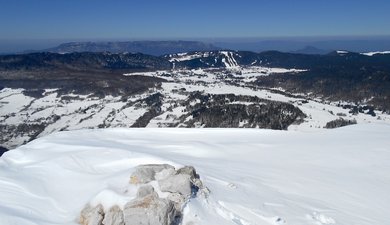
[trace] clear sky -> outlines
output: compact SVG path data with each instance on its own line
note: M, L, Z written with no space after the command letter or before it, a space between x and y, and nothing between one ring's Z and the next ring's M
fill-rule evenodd
M233 1L225 0L82 0L0 0L0 39L112 39L126 38L133 39L188 38L211 37L264 37L287 36L332 36L355 35L359 36L382 35L390 35L390 0L239 0Z

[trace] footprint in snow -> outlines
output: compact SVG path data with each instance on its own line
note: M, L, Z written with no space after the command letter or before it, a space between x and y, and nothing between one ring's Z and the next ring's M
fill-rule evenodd
M232 189L237 189L237 186L235 184L231 183L230 182L227 186Z
M334 224L336 223L334 219L331 217L325 215L321 213L315 212L314 212L311 214L306 216L308 219L316 221L319 225Z

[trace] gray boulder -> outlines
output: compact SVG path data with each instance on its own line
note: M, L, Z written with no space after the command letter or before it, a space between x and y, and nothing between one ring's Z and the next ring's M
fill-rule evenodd
M177 211L181 212L184 205L185 205L186 199L184 196L178 193L169 193L167 197L166 198L166 199L171 200L174 204L175 207Z
M200 181L200 177L196 172L195 168L191 166L186 166L182 168L181 167L178 171L177 169L177 174L185 174L189 175L191 180L192 186L192 193L195 194L199 191L197 190L203 189L203 184L201 180Z
M82 225L102 225L103 217L104 219L104 210L102 205L100 205L100 204L95 207L91 207L88 203L81 212L79 222Z
M172 168L168 168L156 173L155 176L155 180L159 180L164 179L168 177L176 174L177 172L176 170Z
M151 185L143 185L145 186L141 186L137 191L137 198L142 198L149 195L153 194L157 195L157 194L154 189Z
M159 186L161 191L164 192L178 193L186 197L190 197L192 193L192 184L190 175L186 174L178 174L176 175L170 176L165 179L161 180L158 181Z
M136 198L126 203L123 210L118 206L112 206L109 210L105 209L100 205L92 208L89 204L81 211L79 223L83 225L168 225L179 224L182 215L181 213L187 201L192 197L199 196L203 196L207 198L210 191L203 185L194 167L190 166L186 166L176 171L173 166L167 164L155 165L157 164L139 165L131 175L130 183L135 184L138 188ZM164 194L165 198L160 198L153 186L147 183L151 181L157 181L159 188L162 192L168 192L168 195Z
M104 218L102 222L103 225L126 225L124 224L123 211L118 207L120 206L112 206L109 211L104 215Z
M196 172L195 168L192 166L184 166L184 167L177 170L177 174L186 174L190 176L191 180L198 179L199 179L199 175Z
M142 198L138 198L131 201L126 204L123 211L124 217L124 221L126 225L170 225L174 224L179 213L177 212L173 202L167 199L158 198L157 194L152 193Z
M166 164L149 164L145 165L141 165L136 167L134 172L131 174L130 179L130 183L135 184L144 184L149 182L155 180L155 175L163 170L168 169L174 169L174 167L170 165Z

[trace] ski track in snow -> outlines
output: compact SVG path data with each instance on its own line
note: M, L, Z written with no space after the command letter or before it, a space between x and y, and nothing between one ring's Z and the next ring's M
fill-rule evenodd
M255 129L136 129L116 128L59 132L36 140L4 154L0 159L0 224L34 224L38 225L55 224L76 224L80 210L89 202L94 205L101 203L107 207L117 204L122 205L135 196L136 187L129 183L130 173L136 165L149 163L169 163L178 168L184 165L194 165L204 183L211 190L209 198L198 197L190 200L184 210L183 224L251 224L272 225L289 224L324 225L328 224L387 225L390 218L388 211L390 207L390 163L390 141L389 137L390 125L381 124L359 124L342 128L311 133L296 131L282 131Z

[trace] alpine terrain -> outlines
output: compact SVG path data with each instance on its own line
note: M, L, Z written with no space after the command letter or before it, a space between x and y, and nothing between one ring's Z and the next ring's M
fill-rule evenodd
M218 50L189 52L155 56L138 53L94 53L90 52L61 54L48 52L0 56L0 145L7 149L11 149L43 136L59 131L98 128L133 127L189 127L260 128L284 130L319 131L325 128L333 128L353 124L364 124L369 123L388 124L390 120L390 54L382 53L355 53L344 51L339 51L324 55L310 55L274 52L259 53L239 51Z
M338 50L321 56L278 52L274 51L258 53L243 51L215 50L173 53L156 56L139 53L81 52L58 53L44 52L0 56L0 169L0 223L24 225L75 224L88 225L191 225L198 224L323 225L332 224L386 225L390 219L388 214L390 181L389 173L390 91L390 54L385 52L356 53Z

